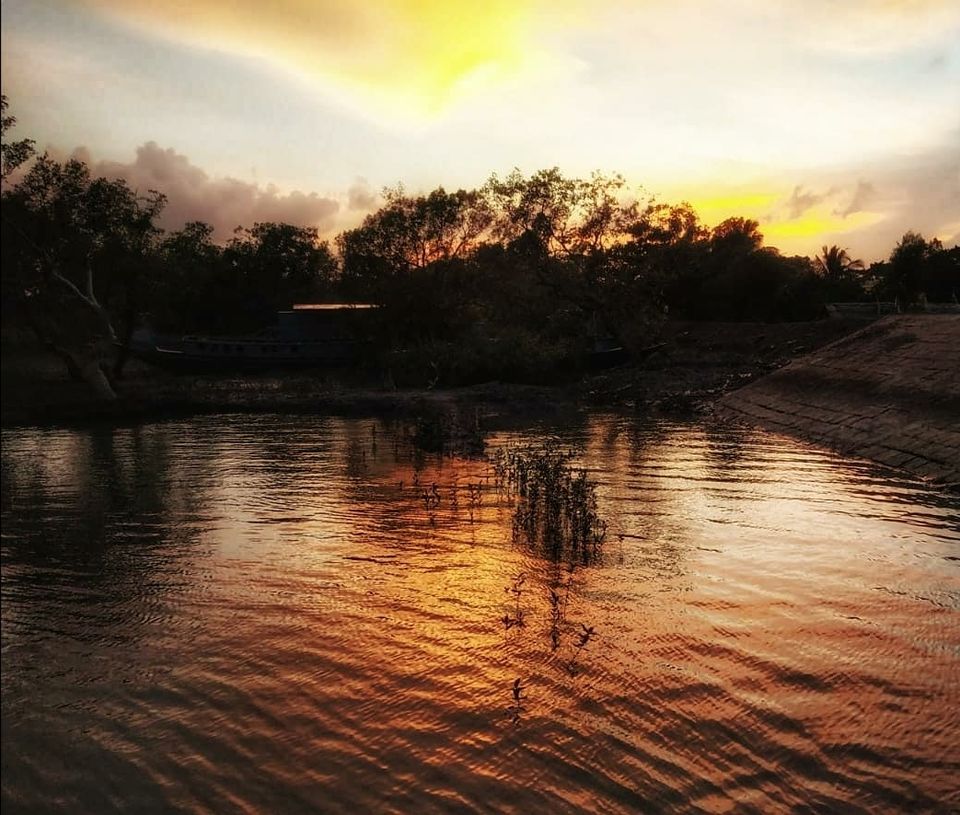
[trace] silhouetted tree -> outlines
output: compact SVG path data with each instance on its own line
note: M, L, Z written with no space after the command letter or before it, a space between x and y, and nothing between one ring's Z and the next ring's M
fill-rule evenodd
M166 235L158 247L159 270L152 282L152 293L149 319L152 327L164 331L195 331L212 328L221 323L226 300L231 299L229 286L235 285L236 280L228 280L221 274L223 249L212 241L213 227L203 222L189 222L177 231Z
M414 271L435 263L462 259L474 249L491 224L491 215L485 201L478 193L461 190L451 193L439 188L424 196L407 196L401 187L384 190L385 204L376 212L367 216L360 227L342 233L336 241L342 264L342 279L345 290L357 296L377 298L386 281L407 277Z
M909 232L904 235L891 254L890 259L890 276L888 284L895 296L905 307L915 303L922 291L922 270L933 248L919 233Z
M626 238L629 226L637 219L637 204L620 200L626 184L622 176L593 173L589 179L567 178L555 167L526 177L517 169L502 179L493 174L482 191L494 213L494 234L508 244L527 235L535 236L551 257L560 257L580 255L598 251Z
M650 204L628 229L632 237L631 246L638 266L642 266L647 277L658 288L663 304L673 315L690 316L696 312L696 303L707 272L706 257L710 247L708 241L710 231L701 223L697 214L690 204L685 202L678 205Z
M957 303L960 298L960 246L955 246L949 249L938 248L930 253L924 266L923 275L924 290L929 301L934 302L950 302Z
M711 253L719 257L723 260L731 260L744 257L760 249L763 243L763 236L759 230L759 225L757 221L740 217L731 217L722 222L713 229L710 236Z
M7 134L16 125L16 118L7 115L8 101L6 95L0 95L0 181L6 181L13 172L34 156L35 141L31 139L23 139L11 142L6 141Z
M900 240L890 255L890 261L881 269L884 273L877 290L884 296L895 298L902 307L907 308L917 303L922 295L932 300L953 300L960 289L960 255L955 249L944 250L942 243L935 238L929 241L916 232L907 232Z
M828 246L822 246L821 254L815 258L815 265L823 277L829 280L840 281L848 280L856 274L864 269L864 263L860 260L851 258L847 250L834 245Z
M314 302L329 293L337 275L337 264L327 242L320 240L316 228L296 226L284 223L258 223L248 229L238 229L234 237L224 248L222 258L226 278L233 278L237 301L233 304L238 327L249 328L262 327L272 322L278 309L288 308L295 302Z
M534 276L538 285L550 291L559 309L560 303L578 312L581 330L573 334L588 334L599 326L626 345L639 346L638 337L648 335L648 321L663 311L651 264L646 262L638 234L642 220L637 203L624 197L625 181L621 176L595 173L588 179L566 178L557 167L526 176L516 170L502 180L494 174L482 189L494 213L494 234L505 243L520 270Z
M13 318L16 314L16 306L22 297L22 286L13 270L23 249L22 240L16 220L21 206L8 197L7 190L3 189L0 195L0 212L2 216L4 239L0 248L2 255L2 304L5 322L8 314ZM7 115L8 103L6 95L0 95L0 169L2 169L2 183L6 181L11 174L34 156L34 140L24 139L12 142L8 141L8 134L16 124L16 118Z
M851 258L847 250L834 245L822 247L821 254L814 258L814 266L823 282L823 298L833 300L855 300L864 296L864 263L860 260Z
M104 397L111 398L115 395L106 371L112 343L118 338L114 326L114 316L132 319L144 280L143 266L159 233L153 222L165 204L165 197L153 191L141 198L121 180L92 179L85 163L74 160L61 164L44 155L38 158L13 190L4 192L4 243L13 243L4 253L5 292L16 299L18 312L53 350L66 360L72 372L80 375Z

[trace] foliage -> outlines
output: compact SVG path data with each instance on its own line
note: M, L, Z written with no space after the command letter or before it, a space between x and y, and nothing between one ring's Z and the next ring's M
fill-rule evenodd
M342 263L343 287L356 296L374 297L383 296L385 284L409 277L413 271L462 258L471 251L490 225L491 215L480 193L461 190L449 194L441 187L425 196L412 197L405 194L402 187L384 190L385 205L379 210L367 216L360 227L342 233L336 240Z
M163 237L156 249L160 272L151 283L152 294L149 314L152 327L162 331L192 331L202 326L209 327L217 326L221 295L215 292L227 288L228 281L220 279L223 250L212 241L213 227L201 222L189 222L181 229Z
M166 235L155 225L166 201L159 193L136 194L124 181L93 177L84 163L34 156L32 140L7 141L15 120L2 96L3 307L6 315L31 326L74 370L102 381L111 341L125 339L142 323L167 333L251 333L271 326L277 312L298 301L369 300L383 306L375 313L376 357L369 361L387 368L398 385L456 385L492 380L553 382L582 370L590 350L614 342L635 353L651 346L666 316L707 320L795 320L821 317L825 301L894 298L905 308L922 300L956 300L960 289L960 249L907 232L885 263L865 267L842 247L825 245L817 258L787 257L765 244L756 220L730 218L710 230L690 205L636 200L621 176L596 173L587 178L566 177L558 168L493 175L479 189L408 194L401 186L383 191L384 205L328 245L313 228L281 223L255 223L223 244L215 242L212 226L196 221Z
M877 293L881 296L895 299L903 307L911 307L923 298L935 301L956 301L960 292L960 248L945 249L938 239L926 240L916 232L907 232L893 250L888 262L877 269L878 275Z
M336 272L336 262L328 244L320 239L316 228L299 227L283 223L258 223L249 229L238 229L223 251L223 274L232 284L232 300L221 304L236 315L234 326L248 330L269 325L278 310L297 302L316 302L331 290Z
M595 485L584 470L573 468L570 463L571 455L567 452L526 447L499 449L492 459L497 488L515 499L513 527L515 535L534 548L548 552L554 559L587 562L597 554L606 536L607 524L599 514Z
M105 378L109 345L117 338L116 323L122 319L125 336L132 328L134 316L142 305L154 245L159 233L153 222L165 204L165 198L155 191L140 197L121 180L92 179L86 165L74 159L61 164L45 155L38 157L15 188L2 194L5 231L3 259L4 296L17 305L16 315L26 320L44 341L65 358L72 373L88 379L104 396L112 396L112 387Z
M814 259L814 263L818 272L827 280L844 281L852 278L864 269L864 263L858 259L854 260L849 255L847 250L834 245L830 246L822 246L821 254Z
M0 181L6 181L13 172L33 157L35 142L31 139L25 139L9 142L5 141L6 134L16 125L16 118L7 115L8 103L6 95L0 95Z
M865 292L864 264L861 260L851 258L847 250L835 245L822 247L821 254L814 258L813 265L822 283L822 291L826 299L840 302L856 300L862 298Z
M509 244L529 236L535 239L548 255L563 257L586 254L602 250L624 236L636 216L636 204L620 201L626 183L622 176L595 173L588 179L566 178L557 167L540 171L527 178L517 169L503 179L493 174L481 192L494 215L493 233L503 242Z

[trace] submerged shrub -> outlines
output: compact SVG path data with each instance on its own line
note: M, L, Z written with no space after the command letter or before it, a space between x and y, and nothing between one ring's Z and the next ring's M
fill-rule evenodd
M408 430L409 439L415 449L425 452L451 456L472 457L482 457L485 449L485 436L478 409L468 410L454 406L447 408L428 411L418 416Z
M605 538L607 523L599 516L595 485L588 479L586 471L571 466L571 453L529 448L498 450L492 459L498 489L515 498L513 536L557 559L589 561L598 551Z

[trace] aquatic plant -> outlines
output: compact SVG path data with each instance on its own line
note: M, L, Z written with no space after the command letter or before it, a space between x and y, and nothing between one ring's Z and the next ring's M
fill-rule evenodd
M434 481L429 489L423 489L421 495L426 510L436 509L441 504L441 496L437 485Z
M454 406L446 409L432 410L418 416L407 432L408 439L415 449L427 453L470 458L482 457L485 451L485 438L479 410L464 411Z
M596 635L595 629L591 626L589 627L581 623L581 630L578 636L575 652L568 665L568 670L573 675L576 671L575 666L581 652Z
M514 724L518 723L522 712L524 708L523 703L523 691L527 689L522 684L522 678L517 678L513 683L512 689L513 703L509 710L511 714L511 719Z
M557 559L566 557L573 561L587 562L598 550L606 537L607 523L599 515L596 488L583 469L575 469L571 464L572 454L568 452L528 448L499 449L491 459L498 492L514 499L513 536Z
M563 610L559 593L554 589L550 589L551 619L550 627L551 647L551 651L556 651L560 644L561 625L563 620Z
M471 507L478 506L482 503L482 483L478 482L476 483L468 483L467 487L468 489L468 497Z
M520 606L520 601L526 577L524 573L520 573L513 580L512 586L505 589L505 591L514 595L514 609L513 614L505 613L502 621L506 629L525 626L524 613Z

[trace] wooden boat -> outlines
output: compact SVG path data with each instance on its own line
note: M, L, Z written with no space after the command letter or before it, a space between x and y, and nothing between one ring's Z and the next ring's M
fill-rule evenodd
M594 340L593 347L588 355L588 365L591 370L601 370L618 366L627 362L630 358L628 351L612 338L603 338Z
M187 372L244 372L345 366L356 362L369 342L366 329L369 320L361 315L375 307L365 304L310 304L294 306L292 310L278 312L278 326L251 335L241 336L190 335L178 337L157 334L148 330L136 331L130 343L130 355L169 370Z

